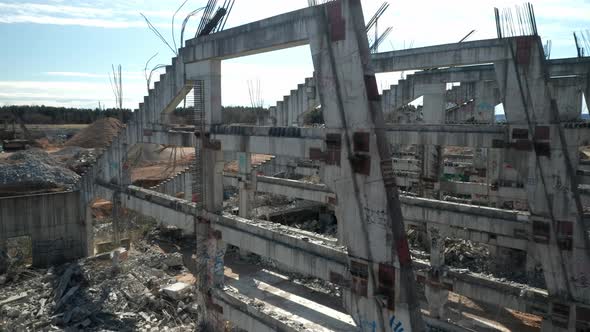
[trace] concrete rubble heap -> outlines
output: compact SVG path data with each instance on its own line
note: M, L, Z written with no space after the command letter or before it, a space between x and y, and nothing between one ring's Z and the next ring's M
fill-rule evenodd
M80 179L78 175L47 153L41 150L34 149L12 154L6 162L0 163L0 188L16 188L38 190L57 188L61 188L67 190L73 189Z
M76 329L88 331L100 330L175 331L195 330L198 307L193 297L195 288L190 285L192 276L183 264L182 257L179 253L164 254L159 247L140 242L128 253L124 248L118 252L117 261L109 254L83 259L67 264L44 269L13 271L6 276L0 291L0 325L9 330L24 330L47 331L57 329Z

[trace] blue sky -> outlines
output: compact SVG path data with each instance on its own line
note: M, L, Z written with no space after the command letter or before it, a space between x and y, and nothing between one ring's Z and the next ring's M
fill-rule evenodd
M172 15L182 1L134 0L22 0L18 1L0 0L0 37L2 41L0 55L0 105L15 104L39 104L84 107L96 107L99 101L109 107L115 105L108 78L111 64L121 64L123 68L124 92L124 106L135 109L147 91L143 70L146 61L155 53L159 54L151 63L169 64L173 53L149 31L139 13L143 11L170 41ZM446 43L457 41L472 29L477 29L469 40L495 38L493 7L514 7L514 1L500 0L413 1L389 0L391 6L380 21L380 26L394 26L391 35L382 45L381 51ZM222 64L223 105L250 105L247 81L259 79L265 104L272 105L313 72L309 50L308 46L225 61ZM548 0L534 2L539 31L543 38L553 40L552 58L576 56L571 32L590 29L590 0ZM307 5L307 0L237 0L226 28L301 8ZM177 17L177 22L182 20L188 11L204 6L207 0L189 0ZM379 6L382 0L363 0L367 20ZM380 86L385 87L396 82L400 74L378 75ZM192 30L187 33L192 35L197 23L194 19ZM177 38L180 24L177 23Z

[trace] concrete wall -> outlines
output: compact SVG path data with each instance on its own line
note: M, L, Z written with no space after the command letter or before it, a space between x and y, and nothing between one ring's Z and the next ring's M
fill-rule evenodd
M32 243L33 265L41 267L59 264L75 259L86 256L88 244L86 234L87 228L92 225L86 225L83 210L79 203L79 192L66 192L62 193L31 195L0 198L0 249L5 245L8 238L26 236L30 236Z

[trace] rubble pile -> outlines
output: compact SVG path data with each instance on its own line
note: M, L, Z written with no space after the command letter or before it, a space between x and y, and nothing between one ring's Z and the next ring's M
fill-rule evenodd
M484 273L490 271L490 264L492 260L490 253L487 247L483 245L477 244L467 240L460 240L447 238L445 241L445 253L444 251L445 262L450 266L457 268L464 268L476 273Z
M79 180L80 176L66 167L44 151L36 149L33 149L14 153L2 163L0 165L0 186L6 190L13 189L16 191L29 191L60 188L67 190L71 190Z
M72 158L68 159L66 163L66 167L71 170L79 174L84 174L92 165L96 163L97 157L93 150L81 150L73 155Z
M335 222L331 222L327 220L317 220L313 219L309 220L303 222L299 224L294 224L295 227L303 230L308 231L319 234L323 234L323 235L335 237L337 234L337 225Z
M193 284L194 278L183 265L182 255L178 253L166 254L158 247L141 242L130 251L120 248L108 254L85 259L58 267L52 267L47 270L26 270L0 277L0 309L0 326L7 330L83 330L96 331L100 330L125 331L135 330L142 331L179 331L196 330L199 307L196 303L196 297Z

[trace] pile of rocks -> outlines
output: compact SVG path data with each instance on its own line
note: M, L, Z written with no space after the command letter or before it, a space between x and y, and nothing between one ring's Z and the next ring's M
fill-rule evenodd
M445 241L445 262L450 266L457 268L463 268L476 273L488 273L491 269L492 258L491 258L489 250L485 245L474 243L468 240L453 239L447 238Z
M52 156L64 164L64 166L80 175L85 173L92 165L96 163L97 158L96 153L94 149L88 149L72 146L68 146L58 151L53 153Z
M12 154L5 162L0 164L0 187L6 190L13 188L17 191L31 191L60 188L67 190L72 190L80 178L80 176L66 167L44 151L37 149L26 150Z
M193 285L194 279L184 266L182 257L179 253L167 254L157 247L142 243L130 251L120 248L108 254L97 256L46 270L26 270L26 276L21 273L3 276L0 282L5 284L0 289L0 325L8 330L95 330L184 331L197 329L197 319L200 313L200 308L197 304Z

